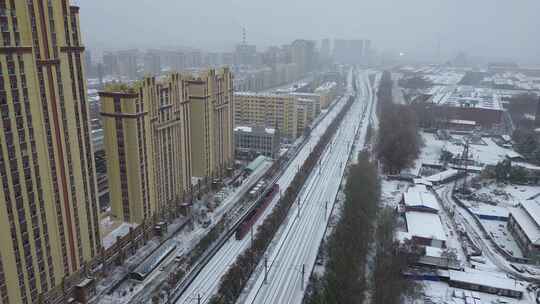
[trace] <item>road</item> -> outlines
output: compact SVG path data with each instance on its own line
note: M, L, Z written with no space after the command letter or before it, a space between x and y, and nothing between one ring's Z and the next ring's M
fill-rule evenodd
M486 258L502 272L512 276L512 277L531 282L538 282L538 277L532 276L524 273L520 273L511 268L510 264L504 257L500 255L487 238L483 234L475 222L471 214L455 203L452 197L452 193L453 185L447 185L439 191L439 193L444 204L445 204L450 208L454 208L454 216L453 221L462 225L472 239L482 250L482 254ZM530 296L527 293L526 296Z
M348 160L353 150L352 145L359 131L363 130L364 137L359 139L358 146L363 146L365 142L365 134L366 126L374 113L373 100L370 95L372 91L367 80L367 74L358 73L357 82L359 97L353 105L341 124L339 130L321 158L320 164L311 174L299 196L300 204L291 209L286 225L281 228L267 252L267 257L259 266L251 284L237 303L255 303L259 304L292 303L300 304L318 253L321 242L325 234L331 212L342 182ZM361 92L367 93L364 97Z
M206 265L178 299L174 302L181 304L197 303L199 296L201 304L207 303L217 290L219 286L221 278L227 271L239 255L249 248L251 240L249 236L240 241L236 240L233 236L226 242ZM306 143L292 161L277 182L281 189L286 189L293 179L298 170L310 154L312 149L317 143L326 130L328 126L346 103L347 97L344 97L335 105L314 129L311 133ZM270 205L262 215L255 225L254 229L263 222L278 201L280 196L276 196ZM349 93L352 89L352 85L349 82ZM352 75L348 78L352 80Z

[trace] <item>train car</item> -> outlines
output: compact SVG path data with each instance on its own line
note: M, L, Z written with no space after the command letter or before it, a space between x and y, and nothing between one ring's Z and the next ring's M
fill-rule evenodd
M243 221L239 226L236 231L236 239L239 240L243 239L250 230L255 223L260 217L261 215L268 206L272 200L279 192L279 184L274 184L259 201L257 206L247 215Z

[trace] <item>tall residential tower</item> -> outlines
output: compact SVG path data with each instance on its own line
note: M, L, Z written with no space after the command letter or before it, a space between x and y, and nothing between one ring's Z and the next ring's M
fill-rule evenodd
M98 255L101 247L95 172L89 126L89 117L84 74L84 54L79 27L79 7L70 6L68 0L0 0L0 26L2 30L0 49L0 179L3 184L0 195L0 303L35 303L44 299L41 295L60 288L65 277L80 270L89 260Z
M194 177L207 177L216 178L223 177L232 166L234 159L234 111L232 74L228 68L223 68L218 71L211 69L187 80L190 103L191 129L192 169Z

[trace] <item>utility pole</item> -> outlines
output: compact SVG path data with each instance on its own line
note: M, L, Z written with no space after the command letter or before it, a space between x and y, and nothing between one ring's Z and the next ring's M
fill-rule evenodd
M269 258L265 257L265 263L264 261L265 269L264 284L268 283L267 282L268 274L268 259Z
M298 211L297 214L297 218L301 217L300 216L300 210L301 206L300 202L300 198L298 198L297 201L297 205L298 209L297 207Z
M202 302L201 297L201 296L202 295L198 294L197 299L197 303L200 304L201 304L201 300Z
M304 290L304 285L305 269L305 264L303 264L302 267L301 285L301 290Z
M327 216L328 206L328 201L325 201L325 218Z

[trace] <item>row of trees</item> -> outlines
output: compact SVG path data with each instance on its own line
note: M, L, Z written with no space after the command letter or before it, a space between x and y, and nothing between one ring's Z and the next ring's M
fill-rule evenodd
M382 163L384 171L391 174L397 174L402 170L413 165L419 154L421 145L421 137L419 136L416 116L411 106L394 104L392 97L392 87L393 83L390 72L384 72L381 81L378 93L378 113L380 118L380 122L377 145L377 157Z
M540 164L540 139L533 129L520 128L515 131L513 135L513 139L515 143L516 150L533 163Z
M337 303L363 303L368 286L366 275L366 263L374 230L374 222L376 218L380 193L380 187L376 165L371 162L367 153L361 153L358 164L350 167L345 190L346 197L339 222L334 229L327 244L327 259L325 275L321 278L314 278L311 283L311 291L305 298L305 303L310 304Z
M421 286L403 276L402 272L407 269L408 265L418 258L418 249L411 242L402 244L395 240L394 236L397 225L397 219L394 209L388 207L381 210L378 217L375 238L375 250L376 250L374 271L372 277L372 303L377 304L401 304L403 298L408 297L415 298L420 294Z
M281 225L286 218L292 205L294 204L303 185L311 172L316 165L325 148L337 130L340 123L345 115L352 105L354 100L351 96L347 104L335 118L319 141L294 178L271 213L258 228L250 247L241 255L237 259L222 278L217 294L210 300L209 304L232 304L236 302L245 285L258 264L262 258L268 246Z

